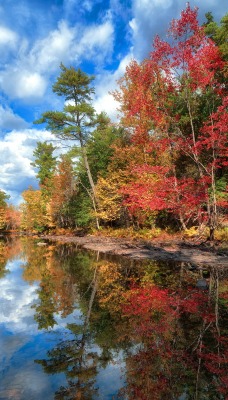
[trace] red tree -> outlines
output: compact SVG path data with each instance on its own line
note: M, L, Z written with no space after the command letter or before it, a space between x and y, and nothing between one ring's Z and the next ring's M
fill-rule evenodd
M127 198L126 202L131 209L138 208L156 210L166 209L177 215L182 227L186 228L189 221L201 223L205 220L210 227L211 239L218 222L217 209L218 198L217 179L219 175L218 170L226 164L225 160L227 145L226 131L227 127L227 116L226 109L227 103L225 90L216 78L216 73L223 70L224 64L220 56L219 49L204 33L204 28L199 26L197 19L197 9L192 10L188 3L179 20L173 20L169 28L170 41L163 41L157 36L154 41L154 48L149 57L139 65L135 60L127 67L125 76L120 82L120 91L114 94L120 102L123 115L123 122L129 129L132 134L132 145L141 146L143 153L153 155L153 161L148 164L145 156L145 164L136 167L135 171L138 178L136 182L125 187L124 192Z

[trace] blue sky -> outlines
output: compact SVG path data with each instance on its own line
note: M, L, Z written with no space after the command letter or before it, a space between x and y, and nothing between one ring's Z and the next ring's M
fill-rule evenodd
M109 91L116 89L116 82L124 73L126 65L134 58L140 61L149 54L155 33L164 36L172 18L178 18L181 11L186 5L185 0L37 0L0 0L0 163L0 188L11 196L10 201L15 204L19 204L21 200L20 193L30 185L37 186L34 169L30 166L37 141L51 140L52 135L33 123L44 111L60 109L63 101L51 92L52 85L60 71L59 66L62 61L67 66L79 67L85 72L96 76L94 83L96 94L94 98L94 106L97 112L106 111L111 118L115 119L116 105ZM211 11L218 22L227 11L226 0L195 0L190 2L190 6L199 6L199 20L203 23L205 13Z

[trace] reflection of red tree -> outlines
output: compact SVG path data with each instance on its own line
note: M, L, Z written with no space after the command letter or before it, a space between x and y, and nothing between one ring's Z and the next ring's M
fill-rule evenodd
M172 324L175 320L175 315L174 310L170 302L170 297L167 290L150 285L142 288L134 288L125 295L127 302L124 307L124 312L125 314L134 318L135 331L141 336L149 337L154 334L162 334L167 335L168 331L172 330Z
M168 399L170 394L170 381L172 378L171 366L170 361L173 355L172 342L172 336L175 329L175 311L171 304L168 290L164 289L160 289L151 285L141 288L134 288L125 295L126 302L123 307L124 314L131 320L129 322L131 339L136 343L140 343L139 347L136 345L137 351L126 359L127 371L127 393L130 399L149 400L153 392L153 399Z
M194 393L195 399L201 391L219 393L225 396L227 392L227 377L225 371L227 359L226 341L218 329L218 322L213 301L209 301L207 292L200 292L193 288L188 293L181 289L171 293L166 289L161 289L155 286L149 285L143 287L133 288L126 293L123 308L124 315L129 319L129 336L135 345L130 356L126 360L127 369L126 378L127 382L126 391L129 399L147 400L152 399L167 399L179 397L188 387L189 393Z

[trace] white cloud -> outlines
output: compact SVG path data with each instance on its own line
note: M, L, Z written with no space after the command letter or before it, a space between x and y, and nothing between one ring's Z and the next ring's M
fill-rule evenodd
M71 53L75 38L76 32L74 28L69 28L66 22L62 21L58 24L58 28L50 32L46 38L42 40L38 40L35 44L30 53L28 59L31 68L34 66L38 71L44 73L47 77L52 71L56 71L61 61L64 62L71 58Z
M100 24L94 24L91 26L84 26L78 25L72 28L64 21L60 22L57 29L49 33L49 35L44 39L36 42L28 57L28 61L31 67L35 66L36 70L48 76L52 71L56 71L59 67L60 62L66 63L73 62L94 57L94 61L104 59L109 53L111 54L113 46L113 39L114 29L111 21L107 19Z
M18 115L13 112L13 110L6 106L7 107L4 107L0 105L0 125L2 129L10 130L15 129L20 129L24 128L28 126L28 123L22 118Z
M29 185L36 186L37 182L35 177L36 173L34 169L31 165L33 158L33 152L36 146L37 141L53 140L53 135L49 132L45 131L41 131L34 129L25 129L19 131L15 130L5 135L4 139L0 140L0 168L1 172L0 177L0 188L12 197L9 199L16 204L20 203L22 199L18 194L27 189Z
M138 27L137 22L135 18L133 18L133 19L129 21L129 25L132 30L134 35L136 35L138 32Z
M17 33L10 29L4 26L0 26L0 45L1 57L1 61L2 65L7 64L7 60L17 51L18 43L18 37Z
M22 69L18 68L16 69L10 68L3 72L0 78L0 82L3 90L7 95L13 98L30 100L33 99L38 99L44 96L45 91L47 86L47 82L44 77L42 77L39 73L30 71L22 68Z
M110 92L114 91L117 87L117 82L124 74L127 66L133 58L131 52L123 58L119 64L118 69L112 73L110 72L104 72L100 75L97 76L96 83L96 98L94 102L94 106L97 112L105 111L114 122L117 118L118 113L117 109L119 105L114 99L114 98Z
M66 21L60 21L57 28L49 33L44 39L36 41L31 49L28 48L28 41L23 39L19 48L17 61L11 67L7 66L0 74L0 82L2 90L12 99L20 99L25 101L34 103L41 100L45 94L51 76L59 71L59 66L61 62L68 64L79 64L84 60L92 59L94 63L99 64L108 58L112 54L114 35L114 29L109 15L107 15L105 20L100 24L94 24L89 27L78 25L73 27L69 27Z
M174 19L179 18L182 10L185 9L187 3L182 0L133 0L132 5L132 9L133 17L129 24L132 31L132 42L134 49L134 55L141 60L149 55L149 53L152 49L153 38L158 34L164 38L170 23ZM219 21L224 14L224 7L220 7L217 0L207 0L203 1L197 0L191 0L190 4L191 8L198 7L199 9L199 22L202 23L205 19L205 12L212 11L215 18Z
M18 38L17 34L13 31L3 26L0 26L0 46L15 46L18 39Z
M90 28L86 29L80 41L75 48L75 50L78 54L78 56L84 57L88 59L93 56L95 56L97 60L104 60L108 54L112 54L114 37L113 36L114 32L114 28L110 20L109 20L100 25L94 25ZM107 63L107 58L106 61Z
M96 1L94 0L64 0L63 2L63 6L65 13L66 16L69 17L75 13L81 14L88 13L86 12L90 13L92 11L93 7L96 3Z

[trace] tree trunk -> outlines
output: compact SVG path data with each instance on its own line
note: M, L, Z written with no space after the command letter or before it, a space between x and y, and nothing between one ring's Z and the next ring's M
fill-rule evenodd
M80 144L82 151L83 159L87 174L91 189L92 193L91 199L92 199L93 206L95 214L96 216L97 209L96 204L97 206L97 199L95 191L95 185L92 176L85 148L83 144L82 137L80 140ZM97 216L96 217L95 216L96 220L97 229L100 229L99 220Z

